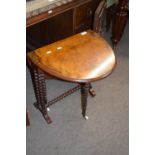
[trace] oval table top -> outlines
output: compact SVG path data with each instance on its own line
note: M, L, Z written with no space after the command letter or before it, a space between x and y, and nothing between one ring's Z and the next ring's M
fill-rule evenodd
M28 57L33 64L34 64L42 70L50 75L63 80L74 82L90 82L95 81L101 79L105 77L111 73L115 66L116 61L115 60L115 56L113 51L109 44L101 37L96 33L94 31L88 30L59 41L46 46L40 48L28 53Z

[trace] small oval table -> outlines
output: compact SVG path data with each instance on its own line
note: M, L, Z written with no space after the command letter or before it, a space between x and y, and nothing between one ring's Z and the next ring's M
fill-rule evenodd
M67 38L35 50L27 54L27 58L30 69L36 97L37 102L34 105L40 110L48 124L52 122L50 116L48 115L47 108L58 101L78 90L81 89L81 96L82 114L85 119L89 119L87 115L86 116L87 98L89 92L93 96L95 96L95 92L92 88L91 83L95 81L100 80L108 76L113 70L116 64L115 57L113 50L105 40L92 30L88 30ZM78 83L76 84L78 85L74 88L57 97L51 101L47 102L46 87L45 78L55 78L61 80Z

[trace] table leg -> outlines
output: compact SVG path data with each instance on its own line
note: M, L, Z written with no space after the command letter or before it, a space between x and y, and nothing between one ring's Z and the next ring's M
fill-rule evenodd
M86 114L87 102L87 100L88 94L90 86L91 85L87 83L83 83L82 85L81 83L81 101L82 115L87 121L88 117Z
M41 112L47 123L50 124L52 121L49 115L48 114L46 106L47 103L46 86L45 80L44 73L43 73L38 69L33 69L33 77L34 89L36 97L37 102L34 104L36 108L38 108Z

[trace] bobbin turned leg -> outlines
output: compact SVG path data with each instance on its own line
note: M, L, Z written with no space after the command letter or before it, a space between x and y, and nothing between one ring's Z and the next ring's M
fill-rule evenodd
M52 121L49 115L48 115L46 106L47 102L46 89L46 85L45 80L44 73L43 73L39 70L35 68L34 70L33 68L33 80L35 93L37 102L34 104L36 108L38 108L41 112L47 123L50 124Z
M82 84L81 85L81 102L82 112L82 116L87 120L88 120L88 116L86 115L87 101L88 93L90 86L88 83L84 83Z
M89 84L89 92L92 97L95 97L96 95L96 93L94 89L93 89L91 84Z

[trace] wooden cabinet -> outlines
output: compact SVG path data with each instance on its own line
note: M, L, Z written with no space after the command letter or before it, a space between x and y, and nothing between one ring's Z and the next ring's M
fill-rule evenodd
M79 6L76 8L75 9L75 23L74 27L75 31L73 32L78 33L80 32L91 28L92 30L93 26L93 21L95 10L96 10L98 5L99 5L100 0L94 0L90 1L84 4Z
M89 2L76 8L75 9L75 23L74 27L75 29L75 33L77 33L91 27L91 17L92 15L91 2Z
M73 1L73 3L71 3L65 6L60 7L55 10L53 10L53 14L48 15L47 13L44 13L35 17L31 18L27 20L27 41L27 51L46 45L59 40L88 29L91 29L93 26L93 20L95 11L98 5L101 0L84 0L86 1L80 0L76 0L78 1ZM39 22L37 21L40 20Z

